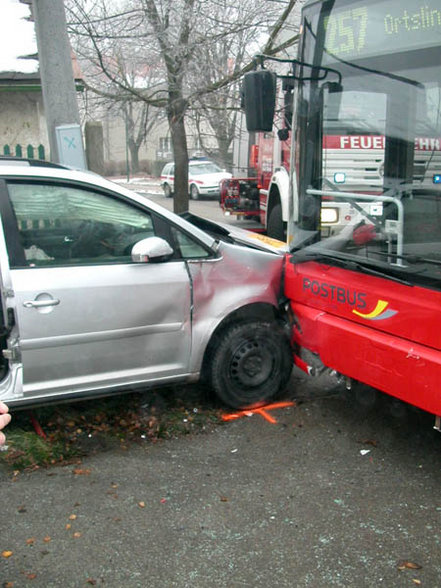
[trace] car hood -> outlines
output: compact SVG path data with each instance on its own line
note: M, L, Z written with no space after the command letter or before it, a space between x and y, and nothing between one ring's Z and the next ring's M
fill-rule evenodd
M215 185L219 183L224 179L230 179L232 176L232 174L228 172L221 172L209 174L205 174L197 175L192 174L190 169L189 174L189 181L202 182L205 184L211 184Z
M207 233L212 237L218 240L229 242L276 254L282 255L289 251L287 243L273 239L262 234L229 225L230 224L216 222L193 214L189 212L185 212L180 215L184 219Z

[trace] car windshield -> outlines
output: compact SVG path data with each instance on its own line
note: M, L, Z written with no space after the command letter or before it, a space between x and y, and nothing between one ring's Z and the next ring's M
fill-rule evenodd
M217 173L222 172L222 169L217 165L211 162L203 163L194 164L190 163L189 168L189 172L193 175L199 175Z

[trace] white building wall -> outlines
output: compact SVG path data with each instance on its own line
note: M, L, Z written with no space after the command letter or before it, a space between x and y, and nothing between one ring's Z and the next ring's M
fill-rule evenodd
M36 148L41 144L45 147L46 157L49 155L49 144L45 120L43 112L42 97L41 93L37 92L30 92L18 91L14 92L6 91L0 91L0 153L3 154L3 146L7 144L11 149L11 153L15 153L15 146L18 144L22 146L24 157L26 154L26 149L29 144Z

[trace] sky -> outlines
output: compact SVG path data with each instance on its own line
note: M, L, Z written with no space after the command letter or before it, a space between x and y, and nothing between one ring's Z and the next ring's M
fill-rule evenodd
M37 53L37 47L33 23L24 19L31 13L29 7L18 0L0 0L0 72L6 72L13 71L25 73L31 73L36 72L38 68L38 60L18 59L21 56Z

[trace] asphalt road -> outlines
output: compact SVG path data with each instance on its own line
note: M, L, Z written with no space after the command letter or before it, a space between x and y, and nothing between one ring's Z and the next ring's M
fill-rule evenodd
M417 411L402 411L385 398L378 408L366 413L341 390L322 380L315 381L296 374L286 397L297 404L270 412L277 422L271 423L257 414L220 425L207 433L121 449L117 447L84 459L81 466L66 466L17 475L0 469L0 486L3 508L0 512L0 553L11 552L10 557L0 557L1 586L76 587L88 586L205 588L210 587L409 587L418 585L435 588L441 585L441 436L431 429L432 420Z
M257 228L262 226L254 221L246 220L242 217L230 216L225 216L220 208L218 199L208 198L203 198L197 201L189 200L189 211L199 216L211 219L215 221L234 225L241 228L248 229ZM158 180L153 179L141 180L132 180L128 183L121 179L118 184L135 191L139 194L145 196L171 211L173 210L173 198L165 198L161 187Z
M285 399L296 404L270 412L277 422L271 423L258 414L231 421L199 435L182 437L153 444L131 445L125 452L118 446L84 459L80 466L66 466L15 475L6 469L0 469L0 490L3 507L0 511L0 587L84 587L91 586L157 588L324 587L387 588L420 586L438 588L441 584L441 435L432 429L432 418L384 398L371 410L363 409L342 387L323 377L315 381L295 371Z

